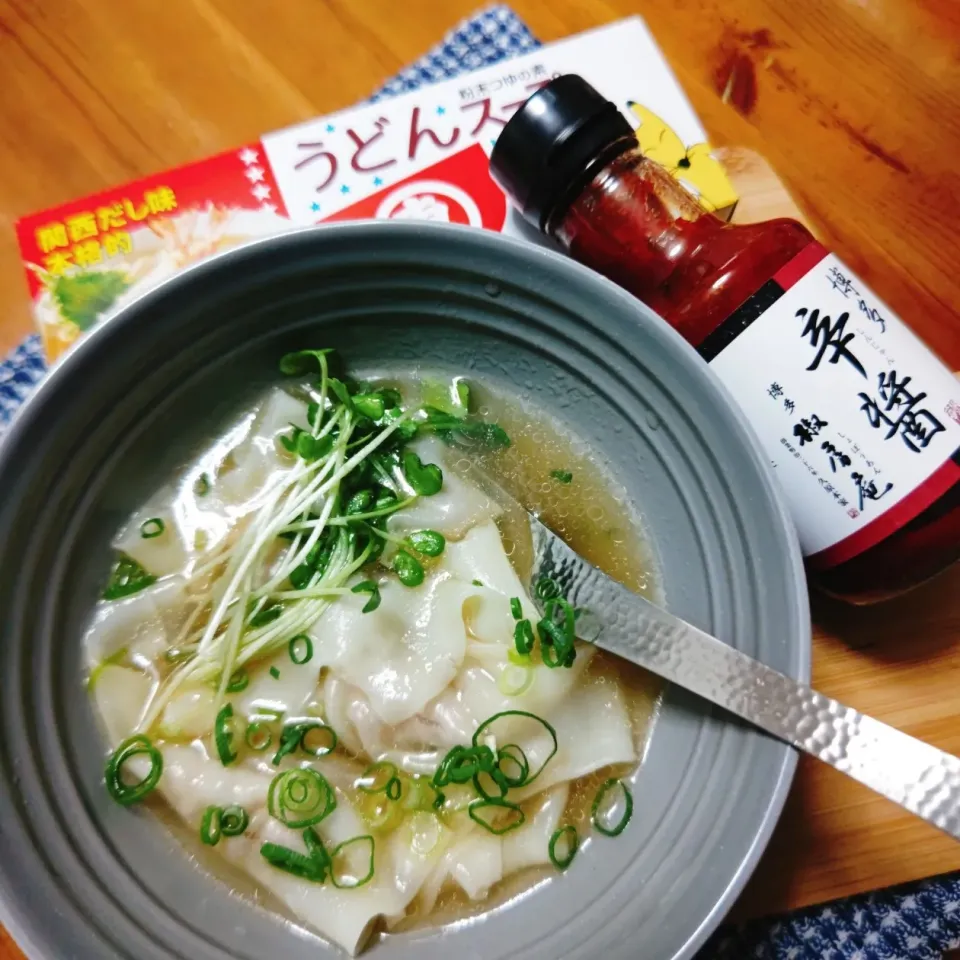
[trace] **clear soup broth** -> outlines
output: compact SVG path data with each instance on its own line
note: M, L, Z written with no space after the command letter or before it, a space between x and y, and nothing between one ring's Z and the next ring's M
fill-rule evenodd
M477 463L586 558L640 594L662 600L655 560L636 509L587 445L557 423L484 384L436 375L334 382L325 355L305 355L283 363L291 375L159 489L117 534L117 564L87 634L88 682L110 744L106 787L120 804L148 804L208 872L248 899L356 954L381 934L459 922L490 912L575 864L576 844L597 843L629 826L630 775L642 759L660 692L652 677L573 638L562 607L555 641L529 595L529 541L524 510L494 501L465 477L463 467Z

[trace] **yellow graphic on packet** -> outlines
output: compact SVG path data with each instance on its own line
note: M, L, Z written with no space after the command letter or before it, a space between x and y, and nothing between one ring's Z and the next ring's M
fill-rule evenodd
M718 212L728 218L737 202L738 197L722 165L712 154L710 144L702 143L687 147L680 138L661 118L645 107L631 100L626 104L639 122L635 134L643 154L662 166L696 197L703 208L711 212Z

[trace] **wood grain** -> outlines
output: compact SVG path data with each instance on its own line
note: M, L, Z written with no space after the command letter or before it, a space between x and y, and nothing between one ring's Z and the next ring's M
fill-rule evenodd
M431 45L480 0L407 0L400 16L395 0L164 0L128 0L120 8L106 0L0 0L0 351L15 345L32 328L11 223L23 214L246 142L259 134L354 102ZM960 367L960 247L955 226L960 222L960 5L953 0L888 0L884 4L825 0L646 0L641 10L717 145L747 146L767 156L818 233L955 368ZM857 610L815 598L814 682L825 692L955 753L960 753L956 692L960 678L960 568L907 597L875 609ZM960 868L960 847L825 767L803 762L786 813L755 879L737 909L743 915L766 913ZM638 11L630 0L515 0L513 6L541 39L552 40ZM0 960L20 956L0 932Z

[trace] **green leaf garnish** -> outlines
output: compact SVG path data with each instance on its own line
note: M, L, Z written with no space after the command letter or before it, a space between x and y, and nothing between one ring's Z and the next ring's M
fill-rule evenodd
M324 372L328 364L328 357L334 353L332 348L318 350L304 350L286 354L281 358L279 366L282 373L291 376L298 376L317 371Z
M418 495L425 496L434 495L440 491L442 487L443 478L441 469L436 464L423 464L419 456L413 450L407 450L403 452L402 465L404 476L411 487Z
M568 484L572 482L573 474L569 471L557 469L550 472L550 476L562 484Z
M249 626L255 629L265 626L279 618L284 611L284 605L280 603L276 603L266 605L252 616L249 621Z
M372 580L366 580L354 585L351 589L351 593L368 593L371 595L369 599L362 609L363 614L372 612L378 608L381 602L381 597L378 584Z
M451 382L444 382L428 380L422 384L421 393L424 405L461 419L468 415L470 400L470 391L468 383L463 379L458 377Z
M422 565L410 554L400 549L394 557L393 568L401 582L407 587L416 587L423 583L425 575Z
M410 533L406 539L412 548L425 556L434 557L440 556L444 550L446 541L443 535L436 531L430 530L422 530Z
M434 407L423 407L425 418L421 425L423 429L434 432L447 442L468 446L480 446L494 450L509 447L511 442L507 432L498 424L477 419L461 419Z
M352 412L354 411L354 405L353 400L347 387L341 380L332 377L328 379L328 386L338 399L346 408Z
M385 405L383 397L376 393L369 393L367 394L358 394L352 398L354 407L358 413L372 420L377 421L384 417Z

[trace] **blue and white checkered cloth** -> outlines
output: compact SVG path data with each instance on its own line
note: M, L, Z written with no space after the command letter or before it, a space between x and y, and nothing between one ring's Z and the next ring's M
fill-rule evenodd
M960 947L960 875L951 875L896 889L853 898L780 917L721 928L699 955L697 960L939 960L944 950ZM527 27L507 6L499 5L484 10L457 26L431 51L387 83L372 98L391 97L510 57L540 45ZM0 431L46 371L39 337L33 334L0 363Z

